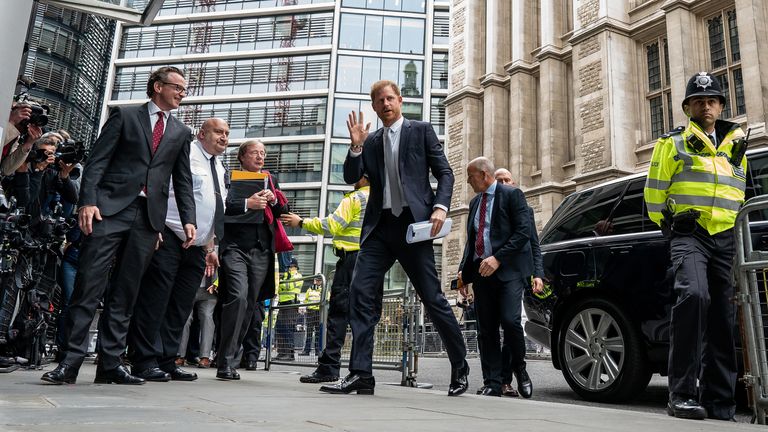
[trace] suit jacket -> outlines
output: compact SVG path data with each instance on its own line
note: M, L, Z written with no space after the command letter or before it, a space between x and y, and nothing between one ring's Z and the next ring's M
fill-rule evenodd
M493 255L501 264L494 274L502 281L509 281L516 277L528 277L532 274L533 266L531 251L531 231L532 221L523 192L519 189L497 184L495 192L491 216L490 235L491 246ZM478 267L479 261L474 259L474 248L477 234L473 222L476 214L479 209L481 194L477 194L471 201L467 225L467 239L461 264L459 269L462 273L462 279L464 283L472 283L478 276Z
M220 247L223 249L232 245L246 251L254 247L261 236L260 232L268 231L272 240L268 246L271 251L275 251L275 233L280 215L289 212L289 205L282 206L278 203L269 206L274 218L272 224L267 224L265 219L264 210L245 209L245 199L236 196L232 193L228 193L225 205L225 234ZM260 289L257 301L262 301L274 297L276 290L275 279L269 271ZM267 269L275 269L275 254L271 252ZM276 177L271 174L274 189L279 189L279 183Z
M443 148L430 123L404 119L399 144L399 175L403 188L405 201L410 209L415 221L424 221L430 218L434 205L439 204L449 210L454 181L453 172L445 156ZM381 128L367 137L361 156L353 157L348 154L344 164L344 181L349 184L356 182L366 173L370 182L370 193L361 234L361 246L378 222L383 206L383 196L386 179L386 170L384 162L383 134L384 128ZM429 177L430 169L438 184L436 193L432 190Z
M155 155L152 155L152 134L147 103L139 106L113 107L97 141L92 146L82 174L79 205L96 205L103 216L112 216L124 209L134 201L142 189L146 186L148 216L151 227L158 232L163 229L167 212L170 180L172 174L175 194L182 224L196 224L195 206L189 156L192 133L189 128L172 115L166 121L166 128Z

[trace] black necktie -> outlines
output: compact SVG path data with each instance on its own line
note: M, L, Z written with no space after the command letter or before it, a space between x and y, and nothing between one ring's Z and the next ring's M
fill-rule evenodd
M216 166L216 157L212 156L210 159L211 169L215 191L216 199L216 205L214 219L214 233L218 241L222 239L224 232L224 208L218 176Z

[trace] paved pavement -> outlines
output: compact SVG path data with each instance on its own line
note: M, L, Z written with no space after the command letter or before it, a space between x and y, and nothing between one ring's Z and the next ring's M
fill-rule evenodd
M531 400L485 397L468 394L455 398L447 398L444 391L416 389L378 384L375 396L345 395L329 395L318 392L318 385L299 384L297 372L265 371L243 372L240 382L224 382L215 379L215 369L196 369L201 378L193 383L151 383L141 386L92 385L95 367L89 363L82 367L78 385L58 386L42 384L39 371L20 371L0 376L0 430L9 432L24 431L68 432L139 431L275 431L423 431L518 430L534 432L579 431L644 431L653 430L682 432L695 431L737 431L764 430L763 426L715 421L696 421L675 419L665 415Z

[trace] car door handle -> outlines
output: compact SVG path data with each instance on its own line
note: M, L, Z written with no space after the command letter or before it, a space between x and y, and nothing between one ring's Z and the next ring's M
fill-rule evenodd
M616 246L610 248L611 252L616 253L624 254L628 253L632 250L633 246Z

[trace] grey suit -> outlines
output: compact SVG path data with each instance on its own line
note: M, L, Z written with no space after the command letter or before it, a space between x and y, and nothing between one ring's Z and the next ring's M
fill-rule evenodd
M88 331L99 301L104 298L104 307L99 328L99 351L102 367L106 372L121 365L120 355L124 352L127 331L141 279L153 253L158 232L163 228L167 210L169 182L172 174L177 203L183 223L195 224L195 207L189 161L190 130L172 115L167 119L164 133L156 152L152 155L152 133L149 120L148 103L140 106L114 107L99 137L92 147L90 157L83 170L79 205L97 205L104 220L94 222L92 235L84 237L80 254L80 264L76 278L67 325L69 335L63 364L79 368L86 352ZM146 198L138 196L146 186Z
M365 376L372 374L372 358L375 327L381 316L384 276L397 259L406 272L442 339L453 368L464 368L466 350L458 323L441 289L435 266L432 242L407 244L405 240L408 224L428 220L436 203L449 209L454 180L452 171L444 154L443 148L429 123L404 119L399 144L399 174L407 206L399 216L394 216L390 210L382 210L385 179L383 128L372 134L366 140L362 154L357 157L347 156L344 165L344 178L347 183L354 183L367 173L371 186L361 233L361 247L350 284L349 317L353 338L349 368L351 372ZM438 182L437 193L433 192L428 179L430 170Z

